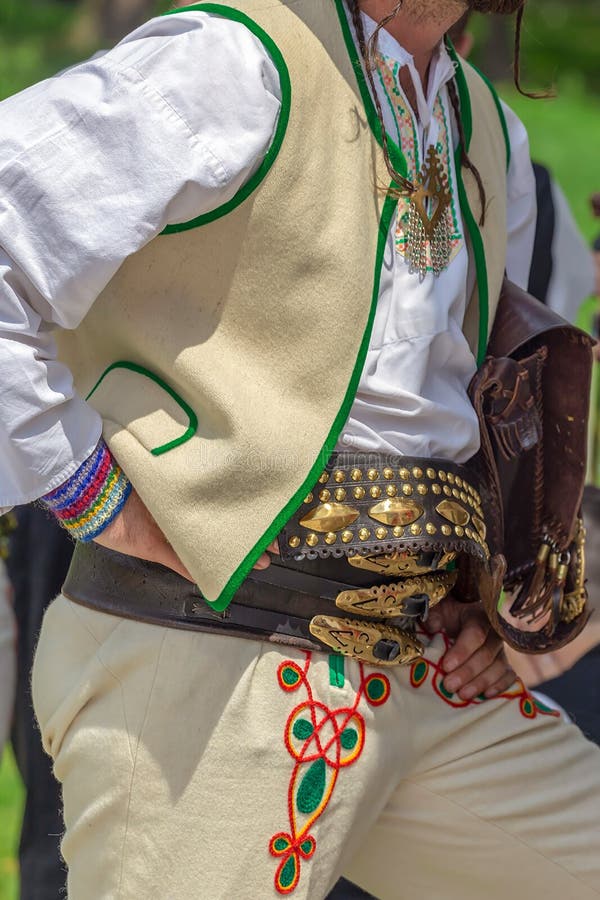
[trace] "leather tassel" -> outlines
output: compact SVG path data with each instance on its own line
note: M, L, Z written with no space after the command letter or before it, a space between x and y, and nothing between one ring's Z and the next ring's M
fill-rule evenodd
M550 539L545 539L539 548L535 567L528 577L524 580L517 592L509 613L516 618L523 619L527 618L534 622L545 614L552 604L553 593L558 583L559 556Z

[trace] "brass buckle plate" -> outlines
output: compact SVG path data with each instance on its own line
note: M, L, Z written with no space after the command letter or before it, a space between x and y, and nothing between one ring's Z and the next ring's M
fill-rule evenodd
M336 598L336 605L345 611L360 615L387 618L405 615L405 602L408 598L425 594L429 599L429 608L433 607L446 597L456 583L458 572L433 572L426 575L408 579L400 583L343 591Z
M396 666L407 665L420 658L424 652L422 644L410 634L400 629L383 623L371 622L325 615L316 615L308 625L312 635L331 649L342 654L356 659L369 665L382 666Z
M431 571L431 566L420 566L416 555L408 551L396 551L388 554L373 555L364 557L359 555L348 557L347 562L352 566L357 568L375 572L382 577L390 577L425 574ZM438 563L437 570L441 570L449 563L454 561L458 554L452 550L444 554Z

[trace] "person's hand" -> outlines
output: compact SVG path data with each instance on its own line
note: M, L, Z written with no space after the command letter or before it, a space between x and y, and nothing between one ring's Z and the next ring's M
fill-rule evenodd
M119 514L95 540L100 545L127 555L158 563L176 572L190 581L194 580L173 549L136 492L132 490L123 508ZM263 569L270 565L270 558L268 552L264 552L254 566L258 569ZM278 553L277 541L269 546L268 551Z
M513 684L516 676L506 657L502 640L493 630L482 607L476 604L461 603L449 595L430 614L425 626L432 632L444 630L455 642L441 660L441 666L447 674L444 680L444 688L464 700L470 700L479 695L491 698L501 693Z
M272 553L279 555L279 547L277 539L268 546L267 550L258 559L253 568L258 569L267 569L271 564L271 559L269 554Z

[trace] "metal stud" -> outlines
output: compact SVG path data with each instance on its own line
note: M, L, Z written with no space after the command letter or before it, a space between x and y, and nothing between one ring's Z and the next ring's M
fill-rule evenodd
M291 548L295 548L299 547L301 542L301 538L298 536L291 536L288 541L288 543Z
M340 470L336 470L334 473L333 477L335 482L337 483L341 483L345 480L345 476L344 472Z
M367 473L367 477L370 481L374 481L378 479L379 475L378 471L375 469L369 469Z
M405 496L411 496L413 493L413 487L409 484L404 484L402 487L402 491Z
M396 526L400 525L405 526L411 524L418 519L424 514L424 509L413 500L407 500L400 498L394 498L390 499L385 499L369 509L368 513L371 518L387 526Z
M422 469L418 467L414 467L412 471L413 476L416 480L420 480L423 476L423 471Z
M362 487L357 487L353 489L354 498L357 499L363 499L365 496L365 489Z
M311 491L306 497L304 500L304 504L310 504L313 500L313 494Z
M306 543L309 547L313 547L317 545L319 540L317 535L313 533L310 533L306 538Z
M351 472L351 480L356 481L360 481L362 478L362 472L360 469L354 468Z
M461 526L455 526L455 532L458 537L463 537L465 532L464 533L464 528Z
M336 533L330 532L326 534L324 539L326 544L331 545L335 543L337 539Z
M483 540L485 540L487 534L487 530L485 524L483 520L477 516L473 516L472 519L473 524L477 530L478 534L480 535Z
M457 487L462 488L463 486L463 481L461 477L460 476L456 476L456 479L455 479Z
M399 475L400 479L407 481L410 477L410 473L408 469L403 467L399 471Z
M358 533L358 536L361 541L367 541L370 537L370 532L369 530L365 528L361 528Z
M460 491L455 487L453 488L452 489L452 494L456 499L460 499Z
M329 480L329 475L327 472L323 472L319 478L319 483L324 484L326 484Z
M335 498L337 501L341 501L345 500L346 496L346 490L342 488L337 488L334 493Z
M422 534L422 527L418 524L414 524L410 526L411 535L418 536Z
M432 485L432 492L436 495L440 495L442 492L442 487L437 483Z
M448 500L442 500L436 507L436 512L441 516L454 525L466 527L470 520L470 515L468 511L459 504Z
M437 533L437 529L435 525L432 523L427 523L425 527L426 532L430 535L434 535Z
M421 483L417 485L417 493L423 496L427 494L428 492L428 488L426 484L422 483Z
M386 488L386 493L388 497L395 497L397 493L397 487L394 485L388 485Z
M455 482L455 477L453 473L452 472L448 472L450 473L447 473L447 477L448 481L450 484L454 484Z
M383 471L383 475L386 480L392 480L394 476L394 472L392 468L386 467Z
M342 532L341 537L342 542L347 543L351 542L353 538L353 534L350 530L346 530Z
M437 478L437 474L435 470L431 468L427 468L426 473L427 477L431 480L435 480Z
M378 486L374 486L370 488L370 494L372 498L376 499L380 497L381 495L381 488Z
M442 525L441 528L442 533L446 536L450 536L452 533L452 529L450 526L446 525Z
M447 475L445 471L441 470L438 473L439 479L440 481L445 482L447 481Z
M450 487L448 485L444 485L443 488L443 493L447 496L449 497L452 496L452 492Z
M465 491L461 491L460 494L460 498L464 503L468 503L468 495Z
M358 510L344 504L332 503L325 503L310 509L300 520L299 524L308 530L322 533L335 532L343 530L358 520L360 514Z
M382 527L378 527L375 532L377 539L382 540L387 537L387 529Z
M403 529L401 526L398 526L394 527L393 532L394 537L399 538L403 536Z
M319 492L319 499L324 503L329 501L331 498L331 492L327 489L325 489Z

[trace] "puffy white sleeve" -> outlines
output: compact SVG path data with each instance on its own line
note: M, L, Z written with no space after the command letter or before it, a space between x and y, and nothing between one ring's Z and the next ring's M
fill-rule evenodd
M0 102L0 508L28 502L52 490L72 475L95 447L102 427L98 416L74 391L70 373L57 360L51 327L75 328L123 261L172 223L188 221L228 201L259 166L271 142L281 104L278 72L259 40L241 23L199 12L184 12L151 20L110 51Z

